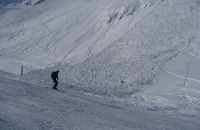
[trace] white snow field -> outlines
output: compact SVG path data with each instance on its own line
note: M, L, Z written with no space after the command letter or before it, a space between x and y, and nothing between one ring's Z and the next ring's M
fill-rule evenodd
M135 106L129 106L110 101L100 100L96 98L89 96L85 93L75 91L69 89L69 86L62 87L61 91L54 90L48 87L43 84L34 83L12 75L1 71L0 74L0 101L0 129L3 130L142 130L155 130L153 129L166 130L168 129L173 130L178 130L199 129L199 115L180 115L175 112L174 114L169 114L163 113L156 111L148 111L139 108Z
M200 116L200 46L200 0L23 0L2 0L0 3L0 102L0 129L5 130L25 130L29 129L38 130L109 130L135 130L139 129L152 130L156 129L171 130L200 130L200 126L199 122ZM52 90L53 84L50 77L51 72L60 69L58 91ZM20 76L21 70L21 66L23 66L24 75Z

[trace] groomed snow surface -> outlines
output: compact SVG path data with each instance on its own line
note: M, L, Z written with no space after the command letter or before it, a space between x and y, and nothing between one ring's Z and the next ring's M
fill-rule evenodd
M70 89L70 86L61 84L59 88L61 91L54 90L43 84L39 84L34 82L26 81L28 79L22 79L24 78L14 76L1 71L0 74L0 83L1 81L0 90L1 95L0 98L1 102L0 103L1 107L0 108L0 126L1 130L125 130L139 130L143 129L147 130L162 129L178 130L197 129L199 128L199 115L180 115L175 112L171 114L159 112L155 110L153 111L149 111L133 106L126 105L111 101L105 101L105 99L98 99L97 97L93 97L82 92L78 92Z
M159 129L182 130L199 130L200 126L199 122L200 116L200 45L200 29L199 24L200 0L106 0L27 0L21 1L13 0L8 2L15 2L13 3L7 3L3 0L0 4L0 107L0 129L5 130L38 130L106 130L138 130L142 129L149 130ZM58 87L60 91L52 90L51 88L53 84L50 77L51 71L60 70L59 77L60 78ZM24 75L20 76L22 65L24 69Z

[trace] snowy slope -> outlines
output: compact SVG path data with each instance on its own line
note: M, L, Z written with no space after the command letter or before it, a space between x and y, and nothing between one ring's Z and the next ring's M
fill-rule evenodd
M111 102L106 102L102 100L88 96L83 93L81 93L71 90L67 87L61 91L53 90L46 87L47 86L36 84L38 83L24 81L24 79L18 76L13 76L0 71L0 101L1 99L0 106L0 129L3 130L71 130L123 130L121 129L130 130L138 130L143 129L152 130L156 129L163 130L168 129L173 130L196 129L196 130L200 127L198 123L199 115L195 117L187 116L177 116L177 114L169 115L153 111L145 111L136 107L126 106L117 103Z
M74 2L69 0L65 1L61 0L55 2L50 0L46 1L33 1L28 0L23 2L23 4L19 3L2 6L2 12L7 12L1 15L1 53L1 63L3 62L6 67L2 65L1 67L8 71L11 68L18 72L17 67L19 68L22 64L26 67L28 72L33 68L44 68L52 64L63 61L73 64L81 63L90 57L101 52L111 44L115 42L128 31L132 28L157 6L160 2L159 0L155 0L151 3L147 3L137 0L132 1L126 0L122 2L113 0L112 1L94 0L76 1ZM6 66L11 63L14 66ZM6 51L6 55L2 55L5 53ZM34 5L36 6L29 6Z
M72 127L68 128L62 121L61 125L56 121L55 116L48 113L42 119L36 116L34 120L30 119L30 126L35 122L36 129L82 129L113 129L199 129L198 123L200 106L200 89L199 85L200 81L199 69L200 51L200 42L199 27L200 19L199 14L200 8L200 0L108 0L44 0L27 0L0 6L0 70L20 75L20 67L23 65L25 74L22 81L19 77L14 79L7 76L2 80L1 93L9 98L19 96L19 99L23 99L18 90L11 91L11 86L15 86L12 82L17 82L18 84L16 89L23 90L26 98L30 99L35 96L34 101L30 100L26 102L18 102L24 104L17 113L25 111L32 115L31 109L27 108L42 99L45 107L51 111L66 111L57 107L55 108L50 104L54 91L50 90L45 90L52 86L50 77L50 73L54 70L60 69L59 75L60 79L58 88L68 93L62 95L59 93L52 102L58 102L60 106L67 107L64 101L70 102L69 99L80 104L88 104L83 108L84 110L89 106L95 105L99 108L96 112L95 107L88 110L95 114L89 115L92 119L99 120L94 123L88 122L90 117L87 118L87 123L84 122L85 111L81 114L80 122L74 123L76 118L71 120ZM5 106L2 114L2 118L6 115L12 115L12 111L16 106ZM114 107L109 107L110 103L124 109L110 115ZM6 122L12 118L7 116L2 122L9 130L11 126ZM60 115L61 119L67 120L77 112L71 112L68 116ZM98 113L101 109L110 109L100 117L100 121ZM138 118L142 116L141 120L137 120L133 117L126 117L132 113ZM29 95L25 95L28 93L27 86L31 86ZM17 123L16 129L26 122L21 123ZM17 117L11 121L14 125L18 118ZM109 118L104 122L102 118L106 117L107 114ZM46 122L51 122L46 124L45 119L50 116L51 118ZM144 120L150 122L143 124L139 124ZM16 100L7 100L11 104ZM101 102L101 106L94 103L94 102ZM78 95L84 96L83 101ZM47 97L42 97L43 91ZM113 122L112 128L108 122ZM128 122L133 125L123 125ZM8 75L3 71L1 75ZM120 115L124 118L119 121ZM85 96L90 100L84 100ZM94 98L93 103L89 101ZM49 128L42 128L46 125ZM7 90L5 86L10 86ZM6 101L2 96L2 101ZM74 104L69 104L73 108ZM41 121L41 125L36 121ZM34 90L35 87L40 90ZM108 106L102 105L108 103ZM103 127L99 126L103 123ZM146 115L150 114L149 118ZM52 126L56 124L59 126ZM11 109L5 110L10 107Z
M73 85L72 89L86 92L98 97L101 99L105 96L108 96L111 100L130 105L135 105L149 110L153 110L171 113L179 112L194 115L199 109L199 97L198 93L199 89L196 84L186 85L192 80L186 80L189 78L198 81L199 75L193 76L194 72L189 70L197 69L198 74L198 59L199 41L200 41L198 24L199 20L198 14L199 10L199 6L196 1L190 2L186 1L169 2L171 1L163 1L149 14L133 28L129 30L115 42L105 49L99 54L94 56L82 63L74 65L72 65L66 61L59 63L54 67L32 72L26 75L39 82L49 84L51 71L57 69L61 70L60 76L63 84L68 84ZM176 87L182 84L181 89L185 90L185 91L181 91ZM178 67L171 66L170 64L177 64ZM192 87L190 91L186 90L190 87ZM194 93L190 93L192 89ZM181 75L178 74L180 70ZM190 55L189 57L184 55ZM195 106L192 102L195 102ZM192 62L193 66L190 65Z

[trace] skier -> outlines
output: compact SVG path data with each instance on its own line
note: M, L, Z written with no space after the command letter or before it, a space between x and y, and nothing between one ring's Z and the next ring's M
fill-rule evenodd
M54 70L51 74L51 77L52 79L55 83L53 87L53 89L57 89L58 81L56 80L59 80L58 75L59 71L58 69L55 73Z

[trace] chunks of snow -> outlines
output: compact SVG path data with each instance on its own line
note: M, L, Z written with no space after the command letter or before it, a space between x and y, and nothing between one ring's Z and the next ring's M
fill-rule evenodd
M23 1L23 4L27 5L31 5L34 6L41 3L42 2L46 1L44 0L27 0Z

